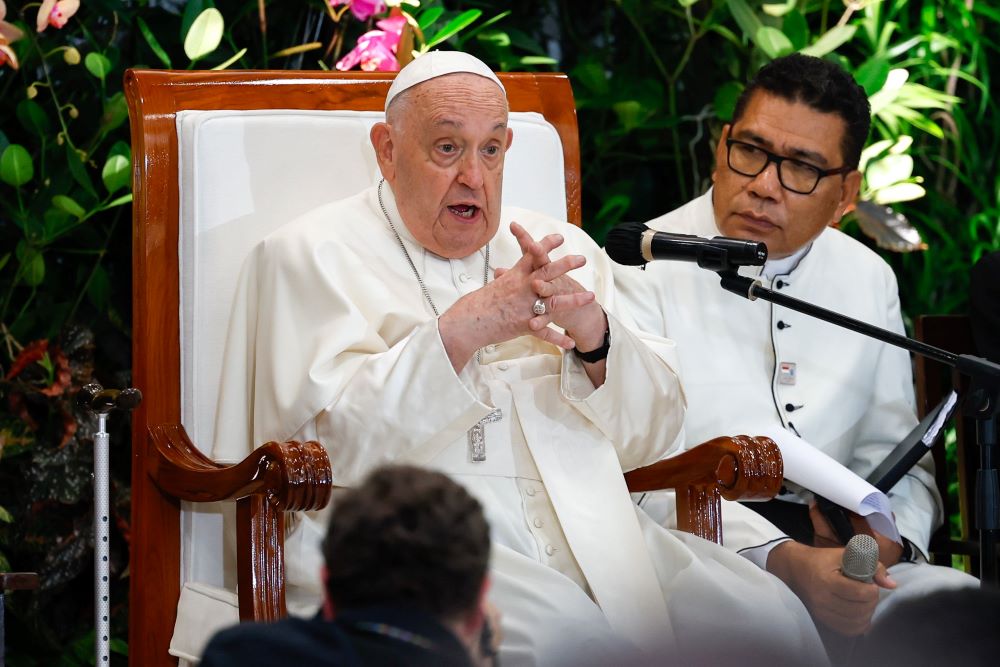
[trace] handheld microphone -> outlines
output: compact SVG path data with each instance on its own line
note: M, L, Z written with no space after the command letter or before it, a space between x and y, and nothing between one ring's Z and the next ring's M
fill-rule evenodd
M878 565L879 549L876 540L870 535L861 533L854 536L848 541L843 553L841 570L844 576L866 583L872 583Z
M719 236L709 239L692 235L654 231L642 223L630 222L615 226L607 235L605 249L611 259L623 265L641 265L654 260L675 260L696 262L700 267L715 271L722 271L745 265L754 266L763 265L767 258L767 246L761 242L748 241Z

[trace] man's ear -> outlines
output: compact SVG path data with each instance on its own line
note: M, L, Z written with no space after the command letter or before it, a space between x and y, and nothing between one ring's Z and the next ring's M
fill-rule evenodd
M323 587L323 600L321 609L323 620L333 621L335 617L335 608L332 600L330 599L327 585L329 577L328 567L324 564L321 569L321 579Z
M391 182L394 177L394 146L391 128L386 122L379 122L372 126L370 133L370 140L373 147L378 165L383 176Z
M507 128L506 132L507 136L505 151L510 149L513 141L513 132L511 128Z
M862 174L859 170L855 170L848 173L842 180L840 196L834 218L830 224L835 224L839 222L843 216L857 200L862 178Z
M720 165L726 161L727 148L725 143L729 136L731 128L731 124L725 124L722 129L715 153L715 164L711 175L711 179L714 185L717 178Z

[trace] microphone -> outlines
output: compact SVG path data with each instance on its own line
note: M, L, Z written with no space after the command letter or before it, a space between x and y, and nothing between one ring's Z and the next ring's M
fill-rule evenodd
M620 224L609 231L606 239L605 250L611 259L623 265L643 265L652 260L675 260L696 262L701 268L717 271L731 270L739 266L759 266L765 263L768 254L766 244L719 236L709 239L691 235L654 231L642 223L630 222Z
M854 536L848 541L843 553L841 570L844 576L865 583L871 583L877 569L879 554L879 549L876 540L870 535L861 533Z

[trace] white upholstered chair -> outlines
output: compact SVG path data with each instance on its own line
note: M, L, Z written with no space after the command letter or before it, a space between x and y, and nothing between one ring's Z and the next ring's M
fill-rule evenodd
M307 72L166 72L130 70L126 75L134 158L133 329L134 382L146 399L133 418L133 471L130 616L130 659L140 665L172 664L167 652L182 584L237 589L240 618L271 620L285 614L283 586L283 512L321 509L331 497L331 474L324 448L316 443L262 443L246 461L226 467L210 460L221 360L231 302L242 260L264 235L313 207L351 195L376 182L378 171L368 137L369 128L382 117L381 107L393 75ZM515 139L505 165L504 201L580 224L579 159L575 112L568 80L563 75L505 74ZM679 488L679 525L710 539L720 540L718 497L773 496L781 477L781 464L772 443L720 438L680 457L627 475L632 489ZM236 505L238 581L225 581L221 501ZM221 596L220 604L237 605L235 596Z

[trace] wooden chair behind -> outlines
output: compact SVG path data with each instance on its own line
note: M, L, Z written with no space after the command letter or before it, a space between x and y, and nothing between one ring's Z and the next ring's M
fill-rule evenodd
M180 588L180 502L237 501L238 510L238 580L241 619L270 620L284 615L283 512L321 508L328 502L333 480L325 450L317 443L267 443L238 465L224 466L210 460L189 437L182 422L181 391L179 232L181 228L177 115L182 110L236 110L289 109L380 111L392 74L246 71L222 72L168 72L129 70L125 79L133 143L134 174L133 243L133 379L146 398L133 417L133 466L130 615L130 659L141 665L172 664L167 654ZM721 542L720 498L772 497L780 485L783 470L777 448L768 440L741 437L717 439L684 455L626 475L631 490L678 487L680 527ZM563 147L567 219L580 225L580 166L575 111L569 81L563 74L502 74L512 111L540 112L557 131Z
M950 498L949 487L952 479L948 469L944 448L939 446L933 449L937 486L944 502L945 522L932 537L929 549L936 563L950 567L952 555L970 556L973 573L979 573L978 562L979 546L974 525L976 471L978 467L978 453L974 447L975 423L958 415L955 420L957 441L956 448L958 492L957 504ZM915 337L924 342L957 354L972 354L976 352L970 321L968 315L924 315L917 318L915 324ZM949 367L918 355L916 359L916 385L918 416L922 419L959 381L959 377ZM950 537L949 517L957 513L960 517L961 538Z

